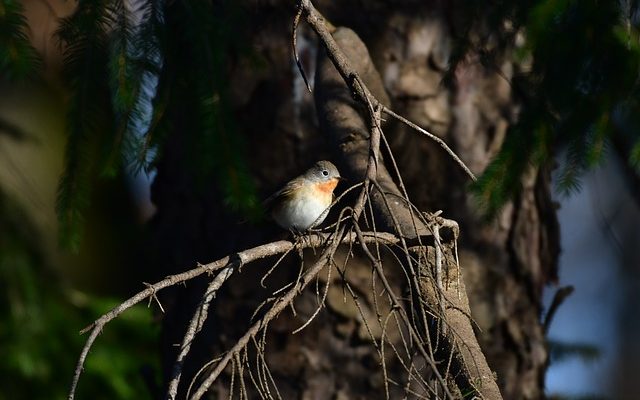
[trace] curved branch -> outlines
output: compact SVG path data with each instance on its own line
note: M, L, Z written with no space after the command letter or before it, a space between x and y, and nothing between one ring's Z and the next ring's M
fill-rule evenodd
M178 387L182 373L182 369L187 355L191 348L191 344L195 338L196 334L200 332L208 316L208 312L209 306L216 294L218 290L222 285L233 273L239 265L238 263L233 263L227 266L219 272L209 285L203 297L202 303L196 310L190 322L181 344L180 350L174 365L173 375L169 384L166 399L175 399L178 391Z
M318 260L288 292L277 301L273 305L269 310L262 318L252 325L250 329L245 333L217 364L214 370L210 372L203 382L191 398L193 400L198 400L204 395L211 385L229 363L249 342L264 327L283 310L292 303L295 298L313 279L327 264L332 257L342 240L334 240L345 232L343 226L334 237L330 245L321 255Z
M80 331L81 334L91 332L84 346L77 363L68 398L70 400L74 399L77 386L87 356L96 339L104 327L108 323L130 308L148 298L152 298L158 291L195 278L206 273L210 274L224 268L232 268L219 283L220 286L230 276L235 266L247 264L261 259L277 255L289 251L295 247L304 248L321 246L329 238L329 234L314 233L303 237L298 243L284 240L273 242L242 251L207 264L202 264L197 267L183 273L172 275L152 285L147 285L146 289L139 292L100 317L90 325ZM399 243L399 238L389 233L378 233L366 232L364 236L367 241L381 240L389 244ZM352 243L358 239L355 234L346 234L338 244L347 244ZM223 274L219 273L218 278Z

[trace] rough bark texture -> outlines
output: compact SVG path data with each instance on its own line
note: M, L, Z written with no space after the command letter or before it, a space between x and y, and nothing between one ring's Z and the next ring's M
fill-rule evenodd
M485 223L475 214L472 199L466 191L468 180L442 150L423 136L391 122L385 128L411 198L421 210L443 210L445 215L460 222L461 234L460 261L481 343L505 399L533 399L543 397L543 383L547 354L540 320L542 287L554 279L559 237L554 208L548 192L548 171L531 170L523 180L523 192L502 211L497 221ZM483 69L472 54L455 72L457 83L453 88L442 85L455 31L455 5L441 2L402 2L398 4L317 1L316 6L335 25L347 25L356 31L367 45L390 97L391 107L447 141L476 174L480 174L499 147L516 110L507 82L497 74ZM313 102L291 60L290 27L295 10L286 2L248 2L253 54L264 62L261 70L239 60L228 68L239 131L249 145L251 169L264 196L317 160L331 157L331 142L319 130ZM375 355L367 339L364 322L349 302L344 303L339 283L328 294L328 312L321 312L309 328L296 335L290 335L315 309L316 293L306 293L297 304L297 316L283 313L270 328L267 358L283 398L324 399L383 398L384 387ZM151 228L156 251L154 257L160 277L191 266L197 261L207 262L233 250L274 238L276 228L235 224L241 217L226 214L214 181L207 195L196 197L189 189L185 152L180 132L180 111L175 109L176 130L172 133L152 192L159 211ZM296 262L284 263L268 281L269 291L259 285L260 267L248 268L230 280L219 296L205 332L195 344L184 374L186 383L212 352L221 353L244 331L255 308L275 287L298 274ZM165 370L170 372L176 348L204 286L190 285L165 296L164 338ZM354 263L349 276L367 314L372 315L374 299L367 297L371 274L368 263ZM300 54L308 76L314 74L314 46L305 46L303 42L314 42L314 36L301 25ZM505 61L501 71L508 77L513 67ZM217 394L223 396L226 390L220 385ZM402 395L400 390L390 395L392 399ZM304 262L311 263L311 251Z
M367 176L376 182L369 198L375 216L376 224L368 224L368 228L394 232L406 238L434 239L429 247L432 257L423 257L421 271L413 284L404 285L419 290L417 297L431 308L430 315L440 315L441 319L434 321L440 329L426 329L425 337L431 334L433 343L440 343L434 350L440 373L446 377L450 372L457 384L451 386L451 392L472 393L476 390L479 397L490 399L501 399L497 385L476 340L469 317L468 298L454 258L455 234L450 233L451 225L447 230L449 240L440 246L440 228L435 225L428 226L428 222L410 208L382 162L376 162L379 142L384 134L374 111L380 98L382 104L388 105L388 98L381 84L380 76L374 68L365 44L358 37L356 33L347 28L337 28L333 35L334 40L327 46L326 53L334 51L335 66L324 51L319 52L315 86L315 98L321 127L324 133L334 138L342 160L353 177L360 182ZM353 98L342 76L354 76L356 73L360 83L371 89L371 96L362 90L370 109ZM378 264L382 275L403 275L399 264L385 270ZM315 31L317 18L314 10L310 9L308 19ZM352 72L342 71L344 58L348 59ZM375 177L368 173L371 161L377 164ZM406 304L420 318L420 307L415 305ZM412 271L410 264L403 261L404 271ZM444 253L434 257L432 253ZM432 279L440 274L445 276Z

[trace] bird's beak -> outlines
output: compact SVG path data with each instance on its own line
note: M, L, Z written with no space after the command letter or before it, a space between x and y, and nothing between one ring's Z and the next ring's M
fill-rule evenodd
M340 176L337 178L339 181L347 181L347 178Z

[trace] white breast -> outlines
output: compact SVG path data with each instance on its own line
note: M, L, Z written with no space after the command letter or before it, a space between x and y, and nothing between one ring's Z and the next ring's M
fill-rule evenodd
M316 226L323 222L327 215L329 210L329 205L319 199L315 199L304 196L300 196L296 199L290 199L288 207L281 207L273 213L274 220L282 227L289 230L292 229L299 231L305 231L314 226Z

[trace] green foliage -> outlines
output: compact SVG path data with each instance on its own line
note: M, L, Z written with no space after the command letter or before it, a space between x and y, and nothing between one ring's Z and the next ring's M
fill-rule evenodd
M26 33L29 29L26 19L23 14L23 10L21 2L17 0L0 0L0 77L11 79L19 79L32 78L36 77L41 65L41 61L36 51L31 44Z
M157 342L159 335L159 325L154 325L151 312L145 305L141 304L129 309L114 324L109 326L101 336L100 343L96 344L87 360L79 390L83 398L95 398L98 392L102 398L135 399L153 398L150 388L146 386L142 378L142 368L152 371L159 371L159 364L157 356ZM92 320L109 311L120 304L121 299L92 298L80 303L84 305L85 313L90 315L87 319ZM158 381L159 377L151 376Z
M111 129L111 108L109 102L109 92L106 67L107 63L107 37L105 29L109 21L107 10L102 0L88 0L79 2L77 11L72 15L62 20L57 35L65 46L64 55L64 74L71 91L67 124L68 137L65 155L65 169L60 181L57 202L57 212L61 229L61 240L64 245L74 249L78 248L83 226L83 215L88 206L92 183L101 160L107 136Z
M0 381L0 399L64 399L67 395L78 353L75 349L81 348L87 337L77 334L83 325L115 306L117 301L90 297L64 288L52 273L52 268L38 250L39 237L32 229L27 216L1 193L0 194L0 264ZM154 353L158 328L152 324L150 311L141 305L126 313L113 325L106 329L85 366L85 378L79 388L83 398L108 399L138 399L151 397L141 378L139 370L143 366L158 370L158 362Z
M108 64L108 71L110 91L112 95L112 103L116 119L114 144L106 164L103 167L103 173L109 176L113 176L117 174L121 159L121 150L123 146L127 146L127 154L132 152L131 146L135 147L135 135L132 131L136 123L140 123L142 116L142 111L138 100L144 68L138 61L133 53L133 48L135 41L135 34L131 16L122 0L115 0L106 7L112 16L111 24L114 30L110 33L110 40Z
M147 158L144 154L148 149L142 132L148 124L145 109L151 108L150 99L154 90L155 77L161 70L161 56L159 46L160 20L161 11L158 2L142 2L137 12L142 15L142 21L138 27L134 25L132 12L123 0L115 0L107 6L113 17L111 23L113 30L110 35L109 75L112 103L114 108L116 125L115 130L115 141L109 158L103 172L110 176L115 175L120 168L120 163L123 159L127 167L133 168L136 173L147 166Z
M630 157L629 161L632 166L640 173L640 140L637 140L635 144L634 144L630 153Z
M519 51L519 58L534 60L529 72L516 75L513 80L513 88L523 105L518 121L510 130L504 146L474 188L485 211L491 216L518 191L518 181L529 167L549 163L559 148L566 147L566 157L559 172L558 187L560 192L569 193L580 188L580 177L586 170L599 164L612 137L619 134L617 126L631 125L637 139L640 125L631 119L622 119L621 107L632 108L626 115L638 114L637 94L639 89L640 51L637 44L637 27L626 28L627 10L621 9L623 3L592 0L546 0L534 2L515 2L494 4L486 14L498 19L510 21L511 31L524 30L527 44ZM512 37L500 24L490 26L504 38ZM494 46L491 54L497 58L502 47ZM504 40L500 44L513 46L515 42Z
M129 3L122 0L83 0L73 15L63 20L57 34L65 46L64 59L65 73L71 92L69 104L68 135L64 173L60 181L57 207L63 244L77 249L82 232L83 218L91 193L92 182L99 176L114 177L126 167L135 173L152 168L155 159L160 156L168 133L178 130L187 138L189 158L195 182L206 188L215 177L227 203L232 209L251 214L257 207L256 194L243 152L244 144L235 130L227 93L226 71L231 61L228 55L240 53L239 38L231 28L240 20L237 6L203 1L183 2L172 6L181 17L166 21L162 1L151 0ZM215 7L227 7L224 20ZM164 35L169 24L173 35ZM134 16L141 16L140 22L134 22Z
M248 52L235 26L241 22L241 11L234 2L193 1L176 4L167 17L167 24L174 34L167 44L164 69L159 86L171 93L167 108L180 115L172 118L166 112L158 125L159 129L171 129L166 125L178 122L187 142L186 151L194 180L201 187L207 187L214 177L226 203L231 209L253 216L257 214L258 204L253 180L248 171L244 150L245 144L236 130L228 93L227 70L231 64Z
M152 154L158 155L169 131L167 126L160 123L164 118L168 101L169 89L164 85L158 85L157 80L162 71L163 61L165 56L163 43L165 38L165 30L163 14L163 2L151 0L137 2L138 7L137 12L143 17L135 30L134 41L129 43L129 50L126 54L135 64L136 79L139 85L135 114L129 114L136 118L131 120L128 126L130 130L128 136L136 144L123 153L128 166L135 173L140 173L143 169L147 172L151 169L152 161ZM151 110L151 115L145 115L144 110ZM131 128L137 131L132 133Z

